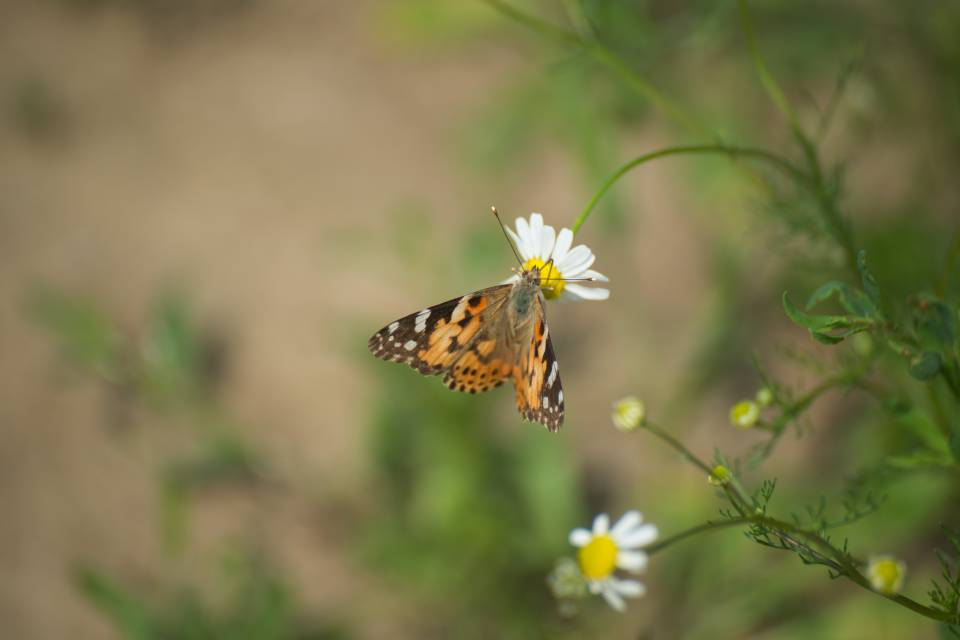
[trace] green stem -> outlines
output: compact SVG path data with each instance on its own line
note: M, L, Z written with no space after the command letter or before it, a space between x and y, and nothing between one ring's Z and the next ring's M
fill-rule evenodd
M690 131L707 137L716 138L707 128L698 123L673 101L668 98L646 79L635 71L618 55L598 41L585 39L575 32L556 26L501 0L480 0L498 12L538 33L566 46L580 48L595 60L622 78L629 86L646 99L656 108Z
M834 198L827 186L816 147L802 128L796 113L777 82L769 71L757 47L749 7L746 0L738 0L738 5L742 27L747 43L748 52L761 83L771 100L785 117L794 136L800 145L807 161L813 191L828 230L843 251L846 263L855 277L859 277L859 270L857 266L855 245L849 228L837 209Z
M793 108L780 87L767 68L765 63L759 53L755 38L750 11L746 0L738 0L738 7L743 31L747 42L748 52L753 63L761 83L769 96L788 122L795 135L800 138L807 138L800 127L799 121Z
M678 440L663 430L651 423L648 422L644 424L643 429L655 435L674 449L690 462L708 474L712 473L712 468L698 458Z
M651 555L671 546L675 543L704 532L715 531L744 524L748 524L752 521L746 517L742 517L719 521L709 521L705 523L691 528L669 537L663 539L643 549L646 554Z
M624 164L608 177L577 217L572 227L572 231L576 233L584 223L601 199L617 181L632 169L649 161L659 158L673 155L696 154L719 154L726 155L732 158L743 157L750 157L766 161L789 175L794 179L805 184L809 184L809 179L804 172L785 159L772 152L758 148L732 146L723 144L706 144L669 147L644 154Z
M774 534L790 546L799 547L821 558L822 562L870 593L880 596L930 619L956 624L953 614L928 607L902 595L887 595L875 591L847 552L837 548L817 533L802 528L795 524L753 512L750 500L738 485L726 484L724 489L733 506L741 513L740 517L721 522L708 522L679 533L647 548L648 553L659 552L675 543L704 532L718 530L726 527L747 524L761 525L772 530ZM702 471L711 474L711 468L675 438L655 425L647 423L643 428L665 442Z

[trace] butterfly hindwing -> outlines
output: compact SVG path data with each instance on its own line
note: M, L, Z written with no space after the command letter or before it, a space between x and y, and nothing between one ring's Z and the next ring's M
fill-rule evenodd
M518 410L525 419L541 423L551 431L557 431L563 423L564 415L564 401L557 360L550 337L542 302L538 300L536 307L532 336L529 347L521 351L519 361L515 367L513 374L517 397Z
M510 285L498 285L475 293L452 299L409 315L386 326L371 337L368 343L369 350L379 358L407 364L425 375L445 374L444 382L451 388L471 392L484 391L497 385L510 373L511 367L508 362L504 372L502 358L496 358L492 355L497 345L495 335L491 330L492 322L507 296Z

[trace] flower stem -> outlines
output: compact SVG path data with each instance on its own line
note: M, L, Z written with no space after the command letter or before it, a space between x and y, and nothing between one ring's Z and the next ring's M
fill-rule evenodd
M771 517L755 511L751 500L737 483L731 483L724 486L724 491L733 506L741 515L722 521L709 521L681 532L648 547L646 553L659 552L675 543L702 533L745 524L766 527L787 546L798 549L816 557L818 562L827 566L869 592L878 595L927 618L956 625L954 614L929 607L899 594L885 594L875 591L857 567L858 562L845 551L837 548L817 532L808 530L796 524ZM711 473L711 468L675 438L662 429L648 422L642 427L669 445L700 470Z
M751 521L745 517L718 521L710 521L683 531L644 548L644 552L651 555L660 551L678 542L701 533L719 530L748 523Z
M598 41L584 38L575 32L556 26L501 0L480 0L486 4L512 20L527 27L536 32L561 44L578 48L617 75L629 86L651 103L660 111L691 132L711 138L717 138L706 127L696 121L677 104L667 97L649 81L638 73L613 51Z
M835 197L824 177L816 146L803 129L796 113L783 91L768 69L757 47L750 10L746 0L737 0L742 29L747 42L748 53L753 63L760 81L771 100L785 118L794 136L802 149L807 162L813 192L827 228L843 252L847 266L855 277L859 277L854 240L848 225L836 207Z
M637 157L624 164L608 177L577 217L572 227L572 231L576 233L605 194L617 181L632 169L649 161L659 158L673 155L696 154L723 154L732 158L741 157L751 157L763 160L780 169L799 182L809 184L809 177L800 169L785 159L772 152L758 148L734 146L719 144L692 145L669 147L650 152Z

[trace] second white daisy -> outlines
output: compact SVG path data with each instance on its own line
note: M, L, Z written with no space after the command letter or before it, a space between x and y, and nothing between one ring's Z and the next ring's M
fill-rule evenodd
M649 557L641 549L657 539L658 531L654 524L644 524L640 512L631 510L626 512L611 529L608 514L598 514L593 522L592 529L576 528L570 534L569 541L573 546L578 547L577 562L591 592L602 595L609 605L619 612L625 609L624 597L640 597L646 592L645 586L637 580L619 578L614 573L618 569L634 573L644 572Z

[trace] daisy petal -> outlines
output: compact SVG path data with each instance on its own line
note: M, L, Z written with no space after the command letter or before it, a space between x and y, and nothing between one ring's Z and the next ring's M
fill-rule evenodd
M555 242L556 235L554 227L549 225L545 225L542 232L541 239L541 257L546 262L553 251Z
M588 545L592 538L591 532L583 528L577 528L570 532L569 541L572 546L581 547Z
M520 279L519 275L515 274L501 281L499 284L507 284L511 283L516 282Z
M520 240L520 242L517 248L524 260L528 260L533 254L531 253L532 245L530 241L531 237L530 229L526 219L519 217L515 220L516 232Z
M609 298L610 290L603 288L591 287L587 287L572 283L565 284L563 294L570 294L568 297L575 299L594 300L605 300Z
M601 513L596 516L592 525L593 536L606 535L609 529L609 516L605 513Z
M639 551L618 551L616 559L616 564L618 568L636 573L644 571L648 562L648 555Z
M591 266L595 259L595 257L586 245L578 245L569 252L558 266L564 276L569 278L578 277Z
M615 541L618 539L618 536L624 533L642 523L642 516L640 512L636 510L629 510L623 514L619 520L614 524L611 530L611 534Z
M621 595L618 593L613 585L609 583L604 583L601 593L611 608L619 612L623 612L625 609L625 603Z
M573 240L573 232L567 228L562 228L557 237L556 242L551 257L555 258L553 262L559 266L569 251Z
M598 281L605 282L609 282L609 278L603 274L593 270L588 269L581 274L581 277L589 278L593 278Z
M541 214L537 213L531 213L529 226L530 230L530 241L531 257L541 257L544 255L542 250L543 222L543 218Z
M621 534L616 542L619 548L626 549L632 549L641 548L653 542L658 537L658 531L656 526L652 524L645 524L625 533Z
M619 594L628 597L640 597L646 594L646 589L643 584L635 580L619 580L613 579L614 584L613 586Z
M522 239L513 230L508 227L504 226L506 232L513 244L514 248L516 248L518 252L522 254L522 250L520 248L522 244Z

